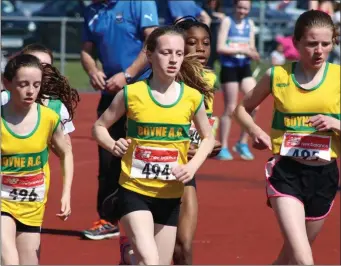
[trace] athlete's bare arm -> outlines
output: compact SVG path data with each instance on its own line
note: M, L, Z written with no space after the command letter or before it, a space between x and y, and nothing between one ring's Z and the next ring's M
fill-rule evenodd
M243 127L249 133L253 128L257 127L257 126L250 114L256 107L262 103L271 92L270 83L270 68L262 78L252 90L248 93L246 95L240 104L236 108L234 112L234 117Z
M270 88L271 80L270 76L271 72L269 68L262 78L257 84L245 97L242 102L238 105L234 111L233 116L238 122L250 135L254 141L255 148L262 149L266 148L271 149L271 143L270 138L254 121L251 115L252 111L264 101L271 92L271 86Z
M109 151L112 152L115 145L115 140L113 140L108 131L108 128L122 117L126 111L124 95L123 94L123 89L117 93L117 94L111 104L102 115L95 123L92 129L92 134L95 139L100 146Z
M70 202L71 198L71 189L74 171L74 166L73 155L72 151L71 146L67 144L63 131L62 127L63 126L59 125L53 135L51 142L60 158L62 166L63 172L63 186L62 197L61 204L62 202L61 210L59 214L56 215L60 216L64 221L70 215L71 211L71 206Z

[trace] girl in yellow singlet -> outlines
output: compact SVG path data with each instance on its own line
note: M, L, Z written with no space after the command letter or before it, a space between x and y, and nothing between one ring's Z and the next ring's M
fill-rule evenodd
M196 181L194 177L190 182L186 183L181 205L175 250L174 249L173 261L175 265L192 265L192 244L196 229L198 210L198 206L196 192ZM203 66L204 68L207 64L211 50L211 33L209 27L205 24L198 21L192 18L188 18L184 17L176 22L176 26L186 31L185 48L185 54L195 55ZM218 118L213 116L213 103L214 97L207 99L208 103L206 107L206 113L212 126L214 131L216 130L218 122ZM191 130L191 148L189 152L190 158L194 155L197 148L201 141L197 131L194 126ZM214 90L218 78L212 70L205 68L203 75L204 78L210 87ZM216 140L214 151L208 156L213 157L219 153L221 147L220 143Z
M296 22L294 33L294 44L301 56L300 61L270 68L257 85L244 99L234 112L235 117L253 138L255 148L272 150L274 157L267 162L265 171L266 177L266 191L269 205L273 208L284 237L284 243L277 260L273 263L278 265L293 264L314 265L311 246L321 229L325 219L331 210L338 189L339 177L339 172L336 160L340 154L340 65L328 63L327 59L337 39L337 31L330 16L322 11L312 10L303 13ZM274 99L274 110L270 137L255 123L249 114L271 93Z
M64 178L63 191L61 199L61 211L56 215L65 221L71 213L70 201L73 172L73 160L72 151L65 141L58 114L46 107L36 103L37 98L45 89L41 87L44 68L37 57L30 55L18 55L11 59L6 66L4 74L4 84L11 94L9 102L2 107L1 120L1 174L2 178L1 189L1 251L2 265L32 265L39 264L40 234L50 182L50 171L48 161L48 144L52 143L60 156L64 171Z
M184 193L181 199L181 203L179 220L177 234L176 243L174 251L173 260L174 265L188 265L192 264L192 244L197 224L198 206L196 192L196 182L194 177L191 181L185 184ZM211 33L206 24L199 22L192 16L182 18L175 22L176 26L184 30L186 34L185 45L185 55L188 54L195 55L203 66L205 67L210 56L211 48ZM120 240L120 245L121 259L120 264L125 265L132 264L132 251L126 236L121 233ZM198 132L193 125L190 129L191 146L188 153L189 159L193 157L201 140ZM213 102L214 98L211 97L206 99L207 100L206 113L213 128L217 128L218 120L217 118L212 116L213 112ZM213 71L205 68L203 76L209 86L213 91L216 84L217 78ZM216 142L214 150L209 156L212 157L219 153L221 145L217 140Z
M190 181L200 166L211 152L215 142L205 109L203 94L211 98L213 91L207 84L202 76L203 68L199 61L192 56L184 56L185 39L183 31L173 26L156 28L148 38L146 44L146 51L148 59L152 67L152 78L126 86L119 92L110 106L94 125L93 132L94 137L101 146L111 152L116 156L123 156L117 204L120 221L132 245L137 264L153 265L158 264L171 264L175 243L180 206L180 202L184 189L184 184ZM127 139L113 140L108 133L108 128L125 113L127 114ZM187 156L190 143L189 129L193 119L202 140L197 152L189 162Z
M44 82L45 94L42 98L41 103L53 110L60 116L64 134L69 145L71 145L71 140L70 135L75 129L72 120L75 114L75 110L80 99L77 90L73 89L66 78L60 74L58 70L53 65L54 58L51 50L40 44L36 43L25 46L20 52L19 54L30 54L36 56L45 67L46 78L43 78ZM10 97L10 93L7 90L6 93L1 93L1 100L2 104L7 103Z

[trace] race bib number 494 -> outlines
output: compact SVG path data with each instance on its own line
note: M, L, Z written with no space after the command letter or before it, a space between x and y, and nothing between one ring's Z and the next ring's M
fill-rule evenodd
M133 153L133 157L131 171L131 177L136 178L156 179L163 180L175 180L176 178L171 173L172 168L178 165L179 150L175 149L169 149L150 147L137 146Z
M2 180L1 197L6 200L20 202L43 202L45 195L45 184L44 173L39 174L30 176L19 176L3 175Z
M331 160L330 151L331 141L331 137L329 136L309 135L303 134L285 133L282 144L281 148L280 155L285 156L295 157L307 160L319 160L329 161Z

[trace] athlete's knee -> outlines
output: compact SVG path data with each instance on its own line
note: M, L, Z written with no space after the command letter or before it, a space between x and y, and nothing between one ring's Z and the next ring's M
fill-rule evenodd
M222 116L224 117L228 117L231 118L236 107L236 105L229 104L231 105L226 105Z

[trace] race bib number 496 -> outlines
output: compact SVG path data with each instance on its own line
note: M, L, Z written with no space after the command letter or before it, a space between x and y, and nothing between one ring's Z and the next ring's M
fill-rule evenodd
M2 180L1 197L6 200L20 202L43 202L45 195L45 184L44 173L39 174L30 176L19 176L3 175Z
M307 160L322 160L329 161L331 160L330 151L331 141L331 137L329 136L311 135L303 134L285 133L282 144L281 148L280 155L285 156L295 157Z
M156 179L163 180L175 180L176 178L171 173L172 168L178 165L179 150L175 149L169 149L150 147L137 146L133 153L133 157L131 171L131 177L136 178Z

